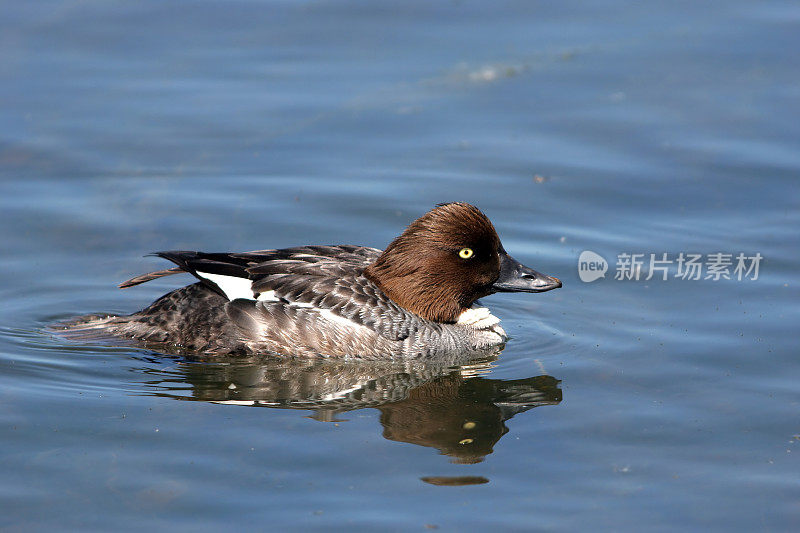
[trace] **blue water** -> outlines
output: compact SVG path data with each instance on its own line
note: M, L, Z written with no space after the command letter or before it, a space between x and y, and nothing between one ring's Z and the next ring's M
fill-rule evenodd
M0 449L0 527L12 531L137 530L217 531L224 527L288 530L456 529L645 531L688 530L790 531L800 527L798 300L800 201L800 8L793 2L722 2L622 3L336 2L64 2L6 3L0 26ZM75 344L47 333L48 323L85 313L130 313L190 279L175 276L120 292L116 283L165 264L143 254L164 249L235 251L309 244L349 243L383 247L411 221L437 203L454 199L475 203L492 219L507 250L521 262L564 280L564 288L540 295L504 294L484 299L513 338L496 360L464 368L389 368L262 360L204 362L130 347ZM667 280L614 280L620 253L762 255L758 279L680 280L673 263ZM607 276L590 283L578 279L578 255L588 249L609 261Z

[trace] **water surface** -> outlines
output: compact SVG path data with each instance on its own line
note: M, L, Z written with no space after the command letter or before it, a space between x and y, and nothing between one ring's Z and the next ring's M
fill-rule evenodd
M547 3L408 2L392 6L363 2L110 3L89 1L8 4L0 25L4 53L0 59L0 428L0 526L18 531L168 529L216 532L219 528L457 530L467 527L512 530L794 530L800 523L798 472L800 372L797 365L800 135L798 112L800 10L789 2ZM523 263L564 280L564 288L540 295L498 294L484 300L513 338L500 354L470 366L372 367L260 360L204 362L135 348L70 343L46 333L45 325L79 314L132 312L190 279L176 276L120 292L115 284L164 264L143 254L162 249L237 251L308 244L349 243L383 247L411 221L440 201L474 202L493 220L507 250ZM613 279L619 253L762 254L758 279L676 279L623 281ZM605 278L586 284L577 277L578 255L593 250L611 263Z

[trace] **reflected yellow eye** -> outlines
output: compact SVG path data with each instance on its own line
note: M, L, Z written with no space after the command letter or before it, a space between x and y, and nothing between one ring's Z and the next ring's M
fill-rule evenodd
M469 248L462 248L459 252L459 256L464 259L467 259L471 258L474 254L473 250Z

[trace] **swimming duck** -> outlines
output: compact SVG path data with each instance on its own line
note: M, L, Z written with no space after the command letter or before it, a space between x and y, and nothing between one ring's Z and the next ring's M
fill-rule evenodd
M490 220L478 208L465 203L442 203L410 224L385 250L351 245L310 246L239 253L208 253L193 251L168 251L152 254L175 263L175 267L138 276L119 285L123 289L183 271L196 277L199 281L166 294L141 311L125 316L88 316L63 327L70 336L88 338L97 332L147 343L168 344L185 351L207 354L240 354L267 353L298 356L353 357L369 359L426 359L469 350L479 350L503 344L507 338L496 317L475 303L480 298L498 292L542 292L561 287L561 281L520 264L505 251Z

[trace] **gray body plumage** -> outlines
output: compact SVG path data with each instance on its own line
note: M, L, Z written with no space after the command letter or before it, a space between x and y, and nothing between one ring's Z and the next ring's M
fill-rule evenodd
M163 252L155 254L175 262L179 267L133 278L124 287L183 271L193 273L201 282L171 291L140 312L120 317L86 317L65 326L67 334L74 337L89 337L99 333L143 342L171 345L182 350L209 354L238 353L272 353L286 355L365 358L370 359L421 359L445 357L454 353L500 345L505 339L500 328L441 323L424 319L396 304L374 283L362 273L380 254L380 249L354 246L307 246L295 248L232 254L208 254L196 252ZM252 295L231 299L213 279L249 280Z

